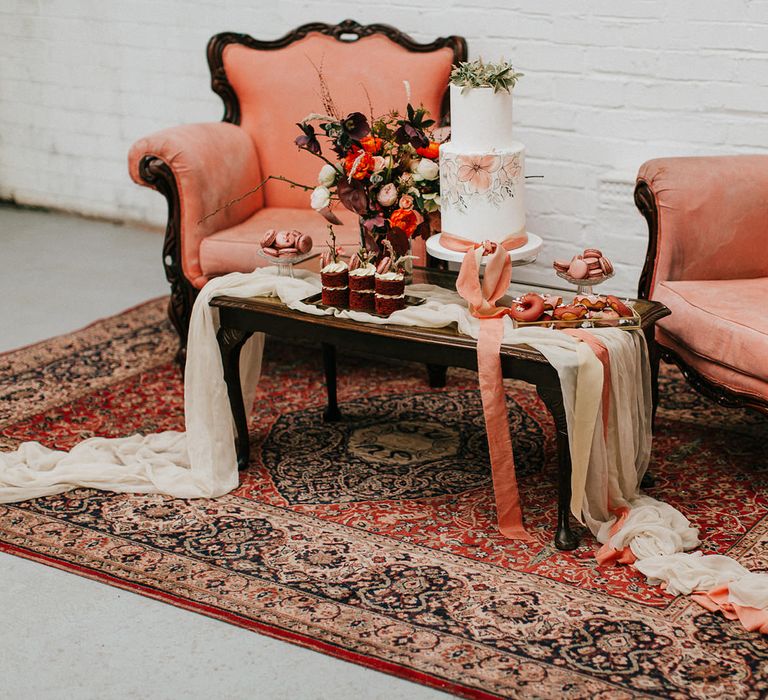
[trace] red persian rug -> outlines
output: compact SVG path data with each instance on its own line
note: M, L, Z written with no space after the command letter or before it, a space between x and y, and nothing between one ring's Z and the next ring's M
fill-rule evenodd
M85 489L0 508L0 549L465 697L610 698L756 698L768 696L768 642L684 598L672 598L629 567L600 568L593 559L597 544L587 532L578 551L563 554L551 546L556 513L554 428L532 387L508 383L509 405L527 523L536 543L506 541L496 530L481 404L474 373L452 370L445 390L429 390L421 365L396 365L369 358L342 357L340 375L341 424L322 423L324 395L318 350L270 342L251 426L253 441L251 464L238 490L222 499L187 501L158 496L120 495ZM182 383L172 360L176 341L158 300L70 335L0 356L0 449L10 449L27 439L65 450L84 438L183 428ZM704 552L729 554L753 570L768 570L768 505L767 422L762 418L718 407L692 392L675 370L665 371L652 470L658 484L649 492L679 509L700 528Z

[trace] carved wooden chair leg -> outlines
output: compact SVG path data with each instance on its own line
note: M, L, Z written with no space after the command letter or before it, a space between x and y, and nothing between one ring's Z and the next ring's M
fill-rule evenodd
M557 549L566 551L576 549L579 545L579 536L571 530L570 521L571 482L572 468L565 409L562 394L559 386L549 385L539 385L536 390L553 417L556 429L556 437L558 464L558 523L554 542Z
M335 346L327 343L322 343L322 352L326 386L327 398L327 406L324 412L323 417L326 422L336 422L341 420L341 414L338 407L337 396L337 374L336 351Z
M427 364L426 366L428 375L428 379L430 388L443 388L446 386L447 370L447 366Z
M236 446L238 467L241 471L248 467L250 454L250 447L246 412L242 392L240 376L240 352L244 344L252 334L251 332L221 327L216 335L222 359L224 377L236 430Z

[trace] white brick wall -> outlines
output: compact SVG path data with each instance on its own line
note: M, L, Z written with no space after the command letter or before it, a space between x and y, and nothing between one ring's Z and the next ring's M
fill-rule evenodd
M529 228L548 241L541 261L569 256L577 249L597 241L620 266L614 285L626 294L633 292L645 252L645 228L631 200L633 174L644 160L657 156L768 152L768 0L476 0L396 0L390 3L355 0L131 0L0 0L0 198L161 225L166 211L161 196L130 183L124 158L132 141L144 134L173 124L220 119L221 102L210 90L204 50L209 36L223 30L243 31L261 38L276 38L300 23L317 20L336 22L344 18L391 23L421 40L458 32L468 39L471 56L510 56L526 75L516 90L517 135L528 147L528 173L544 175L543 181L529 181ZM518 278L550 277L544 263L517 271Z

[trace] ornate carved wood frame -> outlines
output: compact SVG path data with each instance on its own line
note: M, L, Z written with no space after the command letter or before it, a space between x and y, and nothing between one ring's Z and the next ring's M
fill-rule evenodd
M224 104L223 121L235 124L240 123L240 107L238 98L227 78L223 63L223 49L230 44L239 44L259 50L280 49L314 32L331 36L340 41L352 41L375 34L382 34L412 52L427 53L448 47L453 51L453 64L467 60L467 46L464 38L457 36L442 37L428 43L420 43L393 27L383 24L362 25L349 19L335 25L308 22L276 40L258 40L248 35L228 32L215 35L208 41L207 54L213 91L221 97ZM146 156L139 165L139 172L142 179L165 196L168 206L168 217L163 248L163 263L166 276L171 285L171 295L168 308L170 318L180 337L181 346L176 358L183 367L186 341L193 304L198 290L184 277L181 261L181 228L179 195L176 181L170 168L165 162L155 156ZM441 122L448 120L448 92L447 85L441 108Z
M676 364L692 387L708 398L723 406L753 409L768 415L768 400L734 390L712 381L690 366L675 351L657 343L661 357L666 361ZM639 279L638 297L642 299L650 299L659 239L659 220L657 204L654 192L644 180L638 180L634 194L635 204L648 223L648 247L643 269Z

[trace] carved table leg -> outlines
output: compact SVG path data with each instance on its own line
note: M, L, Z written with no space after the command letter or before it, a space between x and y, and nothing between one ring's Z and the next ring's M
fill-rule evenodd
M233 328L227 328L221 327L216 335L222 359L224 377L227 387L228 396L236 430L236 448L238 467L242 471L248 467L250 449L246 411L243 398L240 377L240 352L244 344L253 333Z
M442 365L437 365L427 364L428 379L430 388L444 388L446 385L447 367Z
M558 550L573 550L579 546L579 538L570 528L571 475L572 471L565 409L562 394L559 386L542 385L537 387L537 391L554 419L556 430L558 465L558 523L555 538L555 545Z
M324 412L323 417L326 422L338 422L341 418L341 414L338 407L337 396L337 375L336 352L335 346L327 343L322 343L322 350L327 396L327 406Z

